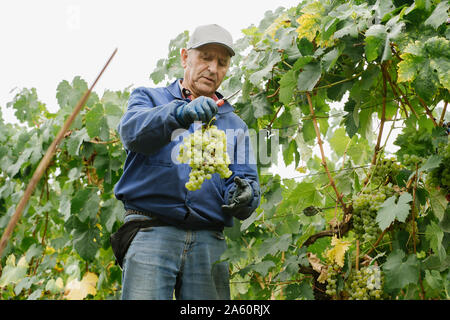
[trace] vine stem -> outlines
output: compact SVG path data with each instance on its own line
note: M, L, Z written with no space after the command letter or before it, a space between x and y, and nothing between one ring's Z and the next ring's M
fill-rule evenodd
M418 99L428 116L432 121L435 127L438 126L438 125L435 120L433 115L432 114L432 113L428 107L425 102L421 97L416 94L416 95Z
M439 124L437 125L441 126L443 125L446 112L448 103L448 101L445 101L444 107L442 113L440 117Z
M117 48L116 48L91 86L84 94L81 98L71 114L62 127L54 140L41 160L30 181L22 197L17 206L15 211L8 224L4 232L0 241L0 258L3 251L6 246L8 241L26 206L28 201L46 169L49 165L58 146L78 114L84 106L89 96L95 85L107 67L117 51Z
M321 155L322 161L322 165L327 174L329 180L331 185L335 192L338 200L342 206L345 216L348 212L348 210L346 205L343 200L343 195L339 192L337 188L334 180L328 168L325 155L323 148L323 143L321 138L319 129L313 106L312 103L311 97L309 92L306 92L306 94L311 114L313 123L318 141L318 143Z
M398 96L402 105L406 104L415 116L418 120L419 118L419 117L417 113L413 107L412 106L407 97L396 84L394 84L389 74L389 72L385 72L385 74L390 85L394 94L394 95Z

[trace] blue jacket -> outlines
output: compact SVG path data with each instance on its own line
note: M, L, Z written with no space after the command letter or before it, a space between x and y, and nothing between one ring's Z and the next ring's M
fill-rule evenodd
M123 202L125 209L133 209L152 213L167 223L186 229L219 229L233 226L233 217L222 212L221 206L228 203L236 187L233 180L236 175L247 180L253 188L253 199L248 208L248 216L258 207L260 200L259 184L256 165L252 151L247 126L233 111L233 107L227 102L219 108L215 123L217 127L227 133L227 149L232 163L229 167L233 173L231 177L222 180L218 174L213 174L211 180L205 180L200 190L189 191L184 187L189 178L190 167L186 164L181 164L176 160L183 137L200 127L200 123L194 123L188 128L182 128L175 116L176 108L190 99L183 99L177 78L169 87L152 88L140 87L132 91L128 103L128 107L118 126L118 131L127 154L122 176L115 187L115 197ZM215 94L221 99L220 93Z

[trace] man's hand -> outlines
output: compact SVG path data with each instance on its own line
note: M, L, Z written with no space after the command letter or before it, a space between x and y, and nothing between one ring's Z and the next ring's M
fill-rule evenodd
M253 198L253 190L249 183L245 179L241 179L241 178L237 176L233 179L236 184L236 189L231 197L230 204L226 205L221 205L224 212L232 215L239 219L246 219L248 214L248 206L251 202Z
M176 118L182 126L187 127L195 121L201 121L207 123L213 118L218 111L218 107L213 99L205 96L201 96L188 103L183 105L179 107L176 112Z

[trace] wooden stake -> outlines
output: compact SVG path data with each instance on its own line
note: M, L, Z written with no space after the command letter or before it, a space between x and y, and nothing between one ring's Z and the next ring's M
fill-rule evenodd
M21 199L16 208L15 212L11 218L4 232L0 241L0 258L2 253L15 227L19 220L24 209L36 186L45 171L49 165L59 143L61 142L72 123L86 102L95 85L118 50L116 48L91 86L85 93L79 101L72 113L58 133L55 139L49 147L45 155L41 160L30 181Z

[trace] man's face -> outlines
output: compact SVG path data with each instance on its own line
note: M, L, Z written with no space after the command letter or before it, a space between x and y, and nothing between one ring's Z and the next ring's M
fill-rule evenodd
M230 56L226 48L220 45L214 44L208 44L195 49L187 50L182 48L181 55L182 65L184 69L184 75L183 86L191 91L195 98L201 96L212 96L222 82L228 70L230 62Z

